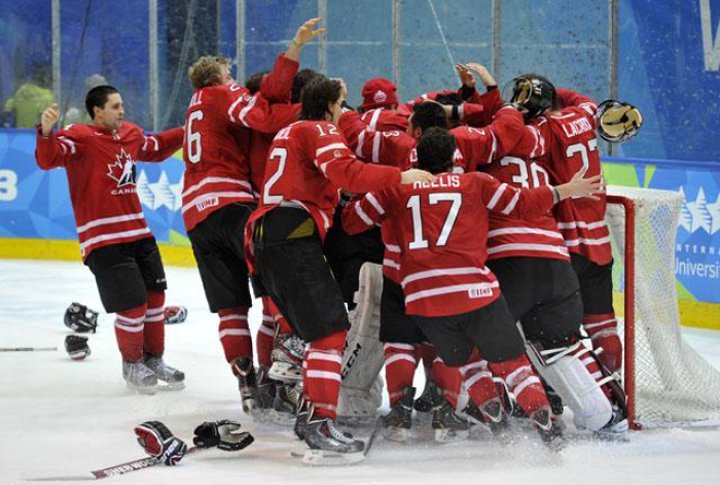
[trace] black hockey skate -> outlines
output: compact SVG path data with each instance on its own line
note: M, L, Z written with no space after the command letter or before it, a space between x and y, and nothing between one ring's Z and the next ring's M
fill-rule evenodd
M364 460L365 456L363 452L365 444L361 441L354 439L350 433L339 431L333 419L314 416L314 407L308 401L304 401L296 420L295 427L295 434L306 443L308 449L301 453L294 454L294 456L302 457L304 463L311 465L345 465L355 463Z
M291 426L296 420L296 415L299 402L301 399L302 391L298 384L290 384L275 381L276 385L275 393L272 408L270 412L270 420L276 424L286 426Z
M463 411L469 418L469 421L486 425L490 430L498 441L505 445L514 443L514 437L509 427L509 421L500 399L492 399L485 403L481 410L474 402L470 402Z
M160 389L179 390L184 389L185 385L184 383L185 375L183 372L166 364L162 356L148 354L144 354L144 364L155 373L157 380L165 383L167 385L157 388Z
M538 432L544 444L552 451L559 451L564 448L566 442L563 433L564 426L560 420L552 420L551 415L550 408L541 408L533 413L530 417Z
M238 380L238 385L241 397L243 411L247 414L252 414L255 408L259 407L257 403L257 386L255 370L251 359L247 357L244 357L233 360L232 365L233 371Z
M157 390L158 379L154 371L145 365L143 361L132 362L123 360L122 367L123 377L128 387L133 390L141 394L146 394L150 395L154 394Z
M272 409L276 393L276 388L277 382L268 376L268 368L260 366L257 375L257 400L258 406L262 409Z
M432 381L431 379L427 379L422 393L414 403L414 409L419 412L424 413L430 413L433 409L433 391L437 389L436 385Z
M448 402L446 401L437 387L433 386L432 393L433 397L432 420L432 427L434 431L434 438L436 442L445 443L455 442L464 440L468 438L470 425L467 420L459 416Z
M391 408L390 412L381 418L382 422L383 430L382 434L385 439L403 443L407 441L412 423L413 402L415 393L415 387L407 387L402 390L403 395Z

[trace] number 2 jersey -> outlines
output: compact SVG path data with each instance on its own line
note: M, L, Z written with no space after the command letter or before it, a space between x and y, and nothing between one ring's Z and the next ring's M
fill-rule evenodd
M553 191L548 185L531 190L519 190L484 173L474 172L464 174L440 173L434 183L417 183L387 189L367 195L358 202L362 214L375 223L387 225L392 229L399 252L400 283L405 295L406 313L427 316L440 316L462 314L486 306L500 296L499 285L494 275L486 266L487 255L488 211L528 218L548 212L553 207ZM353 207L348 207L342 216L352 218L357 213Z
M251 162L251 130L266 134L274 134L296 120L299 106L282 103L271 104L261 92L251 95L246 88L237 84L209 86L195 90L186 114L184 150L185 171L182 198L182 213L187 231L191 230L216 210L229 204L241 202L255 202L256 196L251 180L258 180ZM285 83L274 79L289 77L292 81L292 73L296 72L298 64L280 55L272 71L265 77L279 85ZM282 90L282 86L270 86L276 90Z
M597 124L595 117L597 103L591 99L566 89L558 89L557 94L563 107L559 113L542 116L533 121L533 125L538 131L541 142L541 153L537 161L546 169L553 184L558 185L568 182L579 171L586 170L585 177L591 177L602 173L596 130ZM609 231L605 223L606 201L606 194L598 194L599 201L588 198L566 199L555 208L555 216L569 252L580 254L598 265L606 265L612 261L612 253Z

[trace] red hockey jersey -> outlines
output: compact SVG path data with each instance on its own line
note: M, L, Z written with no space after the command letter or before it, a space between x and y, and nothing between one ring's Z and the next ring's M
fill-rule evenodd
M332 222L334 209L338 205L340 188L350 192L362 193L400 184L401 170L395 167L372 166L358 161L346 144L336 125L323 121L299 121L280 131L273 141L267 161L265 180L258 209L251 216L249 225L270 210L280 205L300 207L308 211L313 218L323 239Z
M437 316L462 314L487 305L499 297L500 291L496 278L485 265L488 224L488 211L498 211L507 215L534 217L549 211L553 204L553 194L549 185L530 190L518 190L484 173L474 172L466 174L441 173L434 183L418 183L386 189L375 194L375 203L367 196L359 201L360 209L374 223L389 224L395 232L400 253L400 277L405 297L406 313L428 316ZM347 206L343 215L350 219L355 209Z
M602 173L596 130L596 121L595 116L597 105L593 100L568 90L558 89L558 96L564 106L558 114L552 114L540 117L533 122L544 142L543 150L538 161L549 173L553 184L557 185L568 182L578 171L586 171L586 177L594 176ZM613 259L609 232L605 222L606 200L605 194L598 194L600 201L587 198L568 199L559 203L555 210L555 215L569 252L579 253L599 265L607 264Z
M186 137L184 147L185 172L182 198L183 204L182 213L188 232L214 211L231 203L254 201L249 158L251 129L264 133L275 133L296 120L299 106L284 103L270 104L260 92L250 96L248 89L236 84L211 86L196 90L191 100L186 117Z
M490 212L488 239L488 260L510 257L533 257L569 260L568 250L565 246L562 234L558 230L557 223L551 211L532 218L521 218L496 212ZM513 156L506 156L496 162L482 168L484 172L507 184L517 188L534 188L548 185L549 175L538 163Z
M64 166L67 174L71 198L83 261L95 248L153 237L144 217L140 201L136 191L136 161L163 161L182 146L183 128L176 128L158 134L145 136L142 129L135 124L124 121L116 132L88 124L75 124L44 137L39 126L37 130L36 160L39 167L45 170Z

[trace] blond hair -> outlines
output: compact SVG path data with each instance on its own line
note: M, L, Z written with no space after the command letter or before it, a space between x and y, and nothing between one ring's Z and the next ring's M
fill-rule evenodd
M202 88L209 86L216 85L221 83L221 75L220 66L225 65L230 66L230 59L219 56L201 56L188 70L188 76L196 90Z

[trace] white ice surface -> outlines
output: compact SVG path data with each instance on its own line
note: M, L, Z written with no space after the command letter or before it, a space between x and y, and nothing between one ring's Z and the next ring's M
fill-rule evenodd
M0 484L23 483L24 478L89 475L88 471L143 457L131 429L142 420L162 420L177 435L189 441L194 427L202 421L226 418L239 420L257 437L254 445L238 453L204 451L188 457L175 468L160 466L106 479L107 483L126 484L337 484L443 484L446 479L457 483L558 485L563 484L720 484L720 430L658 430L631 433L629 443L574 443L558 455L549 454L531 431L515 446L503 449L483 434L471 442L440 446L429 443L429 425L415 427L413 444L402 446L379 440L365 463L347 468L307 468L288 455L295 443L289 430L252 423L240 410L236 384L225 363L217 337L217 320L208 310L196 269L168 268L168 303L181 303L189 309L189 320L181 325L167 326L167 361L187 372L187 389L144 396L129 393L122 380L111 315L100 314L98 334L90 335L91 356L83 362L72 362L63 349L63 339L68 333L61 320L68 303L76 300L97 310L102 309L91 273L79 263L12 261L0 261L0 347L57 346L57 352L0 352ZM685 330L686 338L709 360L720 368L720 332ZM251 327L258 327L260 307L251 310ZM366 429L356 433L364 439L370 431Z

